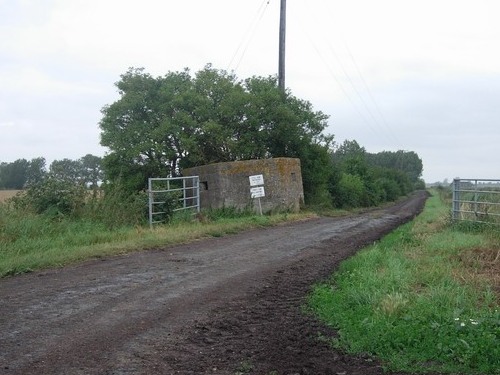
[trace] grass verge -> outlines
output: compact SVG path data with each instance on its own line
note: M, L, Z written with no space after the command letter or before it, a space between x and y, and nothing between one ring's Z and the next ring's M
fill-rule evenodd
M210 213L200 221L187 221L183 218L174 219L170 225L163 225L150 229L143 226L110 228L100 222L80 219L56 218L48 216L31 214L22 211L10 210L5 206L0 205L0 277L28 272L43 268L58 267L88 259L117 255L150 248L161 248L209 237L218 237L253 228L275 225L287 221L300 220L314 215L309 213L294 214L286 213L267 216L237 215L233 213Z
M364 353L379 358L388 370L418 373L432 372L474 374L500 374L500 284L498 279L500 243L500 233L494 229L482 230L470 230L450 225L448 218L448 207L437 195L433 195L428 201L422 214L412 222L401 227L378 242L341 264L340 270L327 282L316 286L309 299L309 305L320 318L337 330L339 336L332 341L332 345L350 353Z

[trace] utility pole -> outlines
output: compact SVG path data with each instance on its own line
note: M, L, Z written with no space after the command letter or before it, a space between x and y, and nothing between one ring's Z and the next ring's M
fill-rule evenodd
M280 11L279 39L279 58L278 81L278 86L282 92L285 92L285 50L286 18L286 0L281 0Z

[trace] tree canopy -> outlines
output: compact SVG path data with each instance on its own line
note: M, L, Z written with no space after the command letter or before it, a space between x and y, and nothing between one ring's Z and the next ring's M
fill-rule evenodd
M187 69L180 72L170 72L160 77L153 77L142 69L129 69L116 84L121 98L102 109L103 117L100 123L101 144L111 149L104 162L108 176L111 180L122 178L123 183L130 184L136 189L144 188L148 177L174 176L180 174L183 168L219 162L275 157L298 157L305 165L314 164L312 158L321 153L326 157L332 137L322 134L327 125L328 116L319 111L314 111L310 103L295 97L288 91L284 93L278 89L276 77L252 77L240 82L233 74L207 66L192 76ZM303 169L306 194L312 195L316 171L312 168Z
M276 77L255 77L239 81L235 75L208 66L192 75L188 69L178 72L170 72L163 76L154 77L140 68L130 68L116 84L120 96L118 100L102 109L101 130L101 144L110 149L103 162L107 178L111 181L118 181L128 189L137 191L145 188L148 177L179 176L184 168L219 162L276 157L300 157L306 203L328 204L340 207L375 205L407 193L419 185L423 164L415 152L399 151L370 154L355 141L348 140L334 147L333 136L325 134L328 116L313 109L311 103L293 96L290 90L283 92L278 87Z

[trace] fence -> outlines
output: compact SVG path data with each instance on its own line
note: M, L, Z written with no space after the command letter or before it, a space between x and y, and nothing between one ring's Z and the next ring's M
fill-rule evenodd
M500 224L500 180L490 179L454 179L452 187L453 191L452 206L452 215L454 220L471 221L476 222Z
M163 178L149 178L148 183L149 209L149 221L150 227L157 223L166 223L170 218L173 212L185 210L191 210L198 213L200 210L199 176L189 176L187 177Z

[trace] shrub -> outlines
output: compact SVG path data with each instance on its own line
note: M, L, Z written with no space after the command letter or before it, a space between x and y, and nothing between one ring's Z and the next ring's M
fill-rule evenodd
M338 185L338 189L337 192L338 196L336 200L338 205L338 206L346 208L358 207L362 204L365 193L365 187L362 179L358 175L354 175L343 173Z
M51 218L60 217L69 217L73 219L83 219L102 223L109 229L124 226L140 225L146 223L148 214L148 200L146 192L136 192L132 193L120 184L114 184L105 187L101 194L93 194L82 185L71 181L58 179L52 176L48 176L41 181L28 187L23 193L17 195L9 201L13 208L20 211L26 211L36 214L42 214ZM171 218L173 211L173 206L169 200L161 207L166 213L167 217Z
M46 178L28 187L23 193L12 198L12 202L15 208L26 209L38 214L48 214L49 216L72 215L77 215L85 204L87 191L84 186L63 180L57 179L51 176L47 176Z
M375 183L371 181L365 181L365 191L363 203L366 206L376 206L385 201L385 191L379 186Z
M386 178L378 178L375 183L384 193L383 200L386 201L394 201L400 196L402 192L400 187L396 181Z

